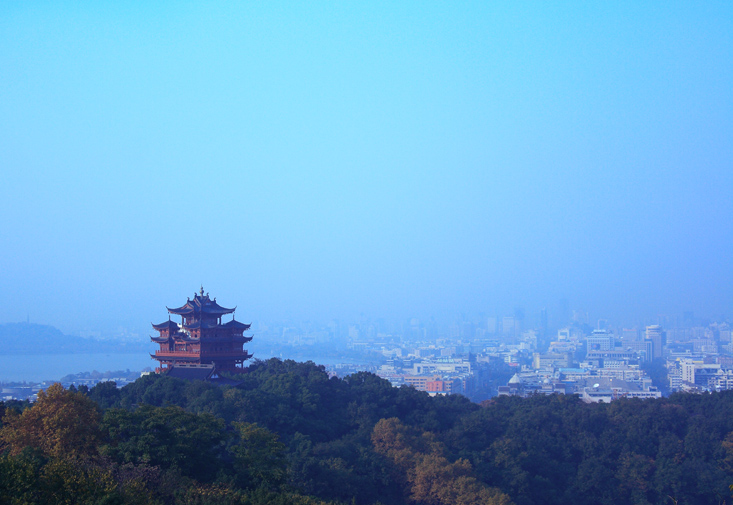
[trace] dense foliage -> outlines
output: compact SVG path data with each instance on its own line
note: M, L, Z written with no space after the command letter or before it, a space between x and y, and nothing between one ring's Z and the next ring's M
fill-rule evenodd
M40 395L36 404L0 404L0 503L179 504L341 503L394 505L409 504L610 504L715 503L730 502L729 484L733 481L733 392L699 395L678 395L654 401L620 400L610 404L588 405L571 396L501 397L479 406L459 396L433 397L410 388L395 388L372 374L359 373L345 379L329 378L324 369L311 363L273 360L254 363L236 388L148 375L121 389L104 382L91 389L65 390L57 384Z

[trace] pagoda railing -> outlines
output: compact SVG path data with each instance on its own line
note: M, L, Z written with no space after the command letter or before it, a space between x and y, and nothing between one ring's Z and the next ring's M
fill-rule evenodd
M155 351L155 355L158 356L162 356L173 355L178 356L182 355L199 356L201 352L197 351Z
M193 357L236 357L249 354L245 351L204 351L203 353L199 351L155 351L155 356L166 357L184 357L188 356Z
M245 351L207 351L201 356L204 357L240 357L250 355Z
M252 336L236 335L233 336L229 335L222 336L215 336L191 337L181 338L182 341L199 343L197 342L227 342L232 341L236 342L240 341L245 342L251 341L253 337Z

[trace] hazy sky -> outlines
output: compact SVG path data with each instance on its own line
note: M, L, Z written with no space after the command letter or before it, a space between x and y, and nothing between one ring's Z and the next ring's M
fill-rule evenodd
M4 2L0 3L0 323L30 319L68 330L163 321L166 307L184 303L201 284L224 305L237 305L240 320L387 317L439 317L462 313L509 314L520 305L529 316L545 305L552 315L562 297L595 317L624 318L694 310L697 315L731 315L733 296L733 8L732 2L261 2Z

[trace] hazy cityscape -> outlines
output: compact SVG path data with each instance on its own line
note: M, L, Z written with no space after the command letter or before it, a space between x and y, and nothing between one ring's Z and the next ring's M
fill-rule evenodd
M341 377L361 371L372 372L395 386L412 386L433 395L461 394L479 402L498 395L577 394L585 401L610 401L624 397L657 398L675 391L701 392L733 389L733 343L728 320L703 320L689 311L677 316L658 316L647 324L618 326L607 319L590 320L586 312L568 309L568 303L563 300L553 326L547 308L530 318L518 307L511 315L458 318L449 323L413 318L397 322L363 317L353 323L334 319L326 323L256 323L249 329L253 339L248 348L256 359L281 358L323 364L329 373ZM59 380L68 385L93 385L110 379L121 387L153 369L156 362L144 363L154 349L141 330L117 329L114 333L86 330L69 339L57 330L27 322L4 326L1 331L8 360L27 360L19 377L2 376L4 400L32 398L41 388ZM62 353L67 373L34 381L22 378L24 373L49 373L43 362L56 359ZM51 338L64 339L67 345L54 348L42 339L49 330L57 332ZM120 364L118 371L102 369L107 357ZM34 371L32 363L41 363L42 372ZM44 355L37 355L37 349L46 347Z

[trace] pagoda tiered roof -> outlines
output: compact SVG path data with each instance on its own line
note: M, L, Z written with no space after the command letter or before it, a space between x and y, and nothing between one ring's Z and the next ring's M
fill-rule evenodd
M200 293L195 294L193 299L189 298L183 306L176 308L172 308L166 307L169 313L185 316L201 316L220 317L221 315L233 313L236 307L231 309L220 306L215 299L211 299L208 294L205 295L202 287Z
M245 324L240 322L233 319L230 321L221 325L222 327L227 328L231 328L240 329L244 331L248 330L251 326L251 324Z
M163 323L157 324L152 324L152 327L157 330L161 331L162 330L168 330L172 332L177 332L179 329L179 325L169 319L169 320Z

